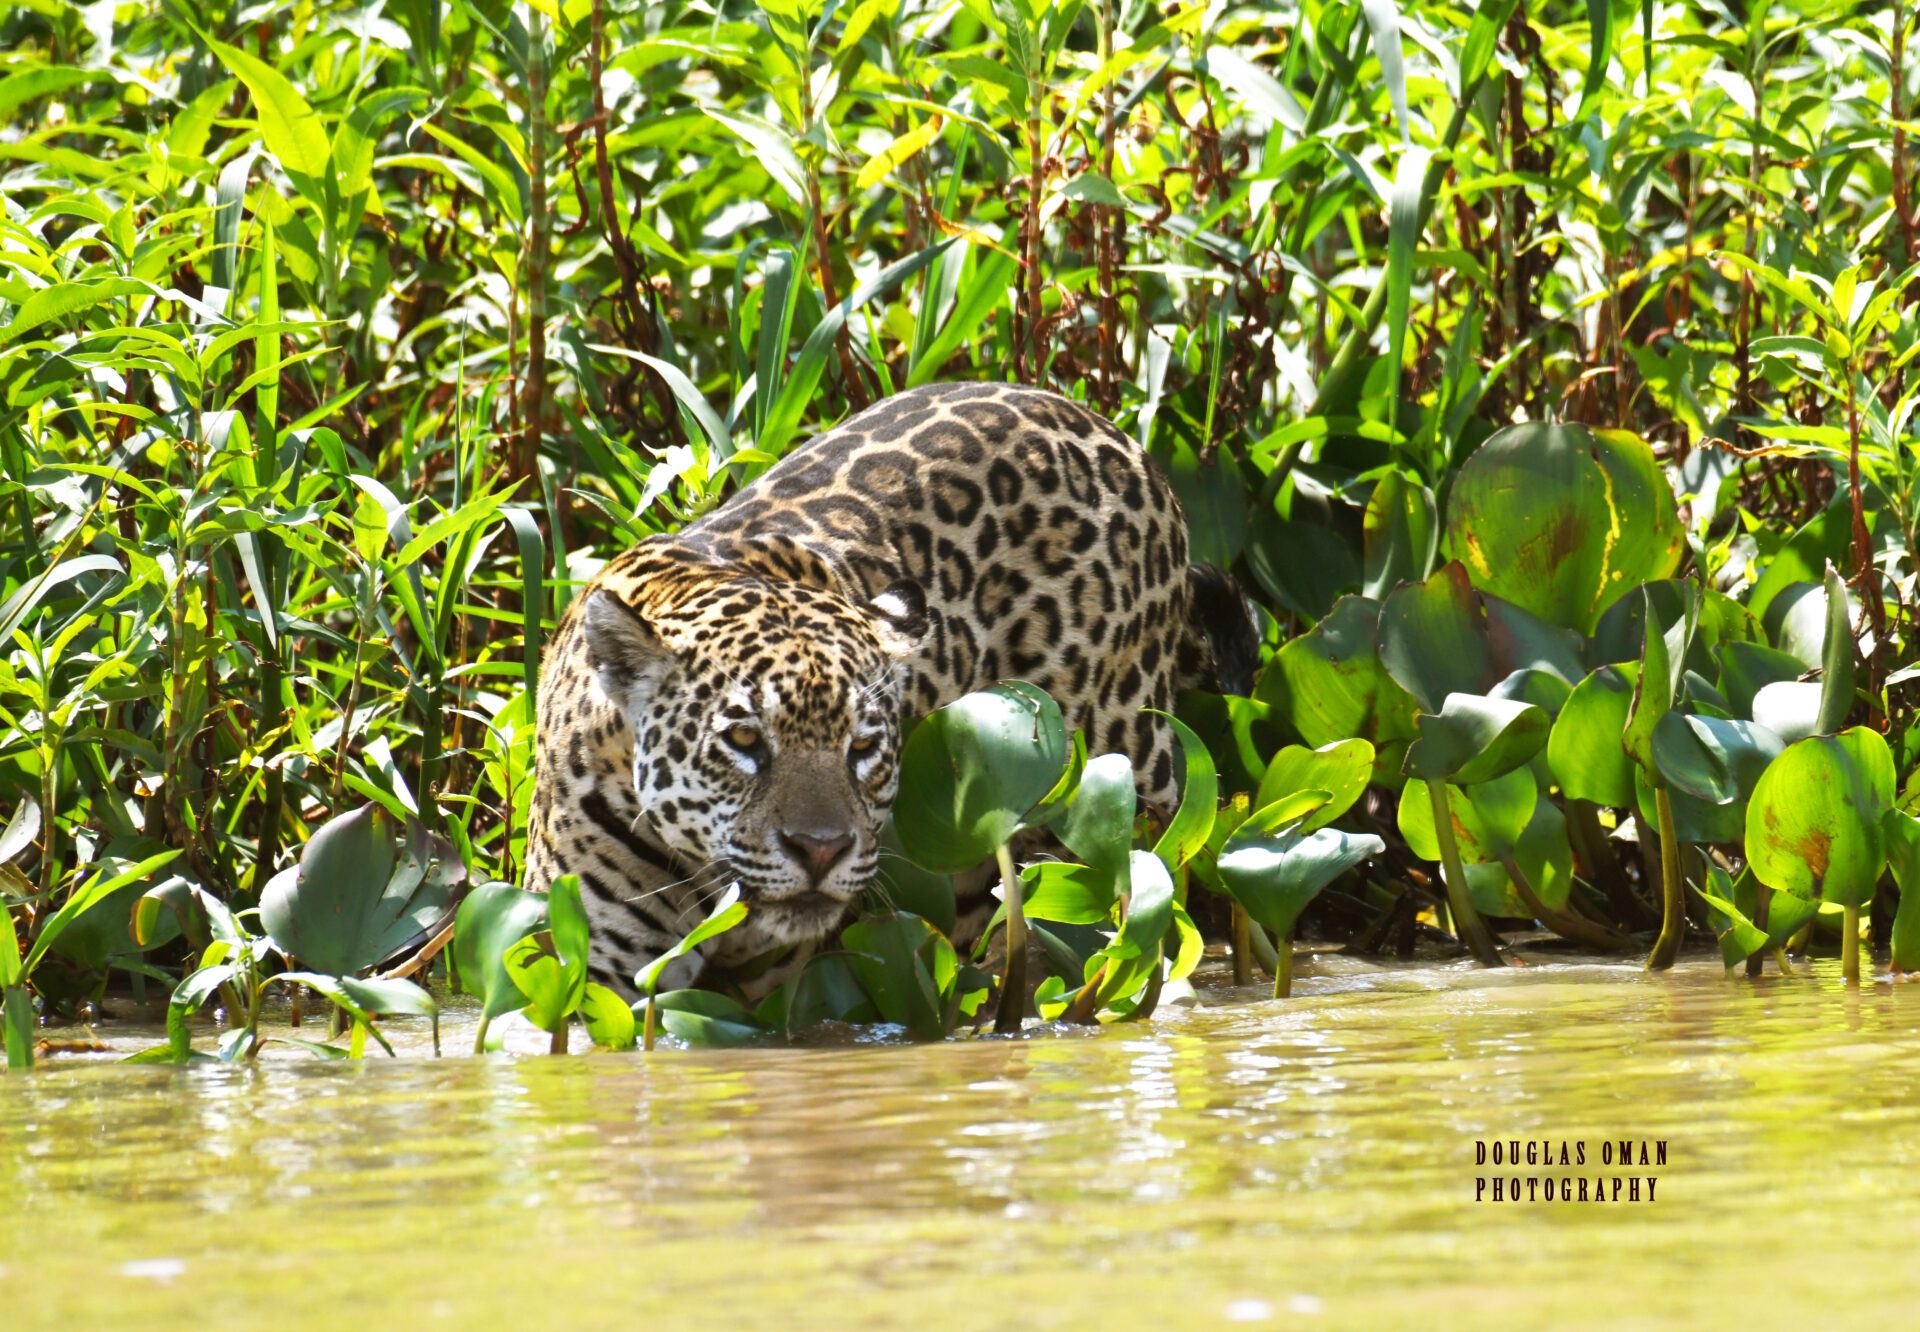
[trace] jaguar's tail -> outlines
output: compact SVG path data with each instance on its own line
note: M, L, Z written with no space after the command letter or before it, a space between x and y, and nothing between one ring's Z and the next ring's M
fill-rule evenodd
M1262 634L1256 609L1227 572L1211 564L1198 562L1188 565L1189 604L1188 623L1190 646L1186 656L1206 663L1184 682L1182 687L1243 696L1251 694L1259 665Z

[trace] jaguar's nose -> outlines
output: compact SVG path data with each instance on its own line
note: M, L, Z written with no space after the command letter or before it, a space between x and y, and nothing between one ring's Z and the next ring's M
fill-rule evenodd
M812 884L817 886L854 843L851 832L842 830L805 832L782 829L779 836L784 849L807 873Z

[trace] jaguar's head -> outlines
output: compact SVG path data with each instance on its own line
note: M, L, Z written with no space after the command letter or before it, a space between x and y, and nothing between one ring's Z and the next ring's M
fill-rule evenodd
M896 794L908 659L928 629L921 586L905 579L863 603L810 583L749 574L717 577L660 603L601 587L582 606L584 630L599 686L620 710L634 739L633 781L649 830L687 866L715 882L736 878L752 906L758 935L772 944L817 937L831 930L875 875L881 829Z

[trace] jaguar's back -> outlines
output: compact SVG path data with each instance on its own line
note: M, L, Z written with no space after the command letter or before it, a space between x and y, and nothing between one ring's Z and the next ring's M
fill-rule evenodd
M1142 708L1167 709L1179 688L1215 686L1217 659L1235 674L1251 665L1251 625L1224 574L1187 563L1187 528L1170 486L1132 440L1086 409L1049 393L1006 385L923 387L887 400L799 448L722 507L676 536L651 538L611 562L569 609L547 653L540 699L539 769L529 841L529 887L544 888L558 873L579 872L595 931L595 972L626 990L633 970L684 934L719 887L738 879L754 909L707 960L725 964L832 933L873 874L879 829L892 802L902 722L1002 679L1025 679L1049 691L1095 752L1128 753L1148 803L1169 810L1177 797L1170 728ZM675 982L691 981L701 964L691 958Z

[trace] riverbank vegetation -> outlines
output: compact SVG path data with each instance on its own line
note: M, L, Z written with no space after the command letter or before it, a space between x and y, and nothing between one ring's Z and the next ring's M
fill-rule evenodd
M562 1049L574 1013L602 1043L739 1039L835 1016L939 1035L987 1014L995 977L948 943L955 855L1002 861L1013 967L1044 956L1037 1013L1087 1021L1148 1015L1218 933L1245 982L1263 965L1285 992L1291 931L1375 953L1457 944L1490 965L1518 929L1669 966L1690 935L1748 973L1809 945L1920 968L1920 736L1915 733L1915 244L1908 5L1894 3L1138 3L492 0L255 6L22 0L0 24L0 778L3 1008L11 1063L30 1061L36 1019L83 1013L109 993L171 993L169 1058L192 1054L187 1015L217 997L233 1059L254 1053L262 994L302 987L362 1043L383 1013L429 1013L445 963L395 975L428 942L494 1014L526 1009ZM1183 699L1187 799L1170 827L1133 823L1116 762L1033 725L1021 754L997 714L1047 706L1008 689L977 697L911 743L889 904L765 1006L699 991L634 1013L584 981L584 939L566 903L520 896L540 644L576 588L625 544L706 513L803 439L891 392L937 379L1039 383L1083 401L1144 442L1176 484L1199 557L1235 570L1268 635L1252 696ZM970 760L1009 764L1002 809L967 808L950 774ZM1008 838L1044 825L1069 854L1016 874ZM350 929L315 918L308 881L361 903Z

